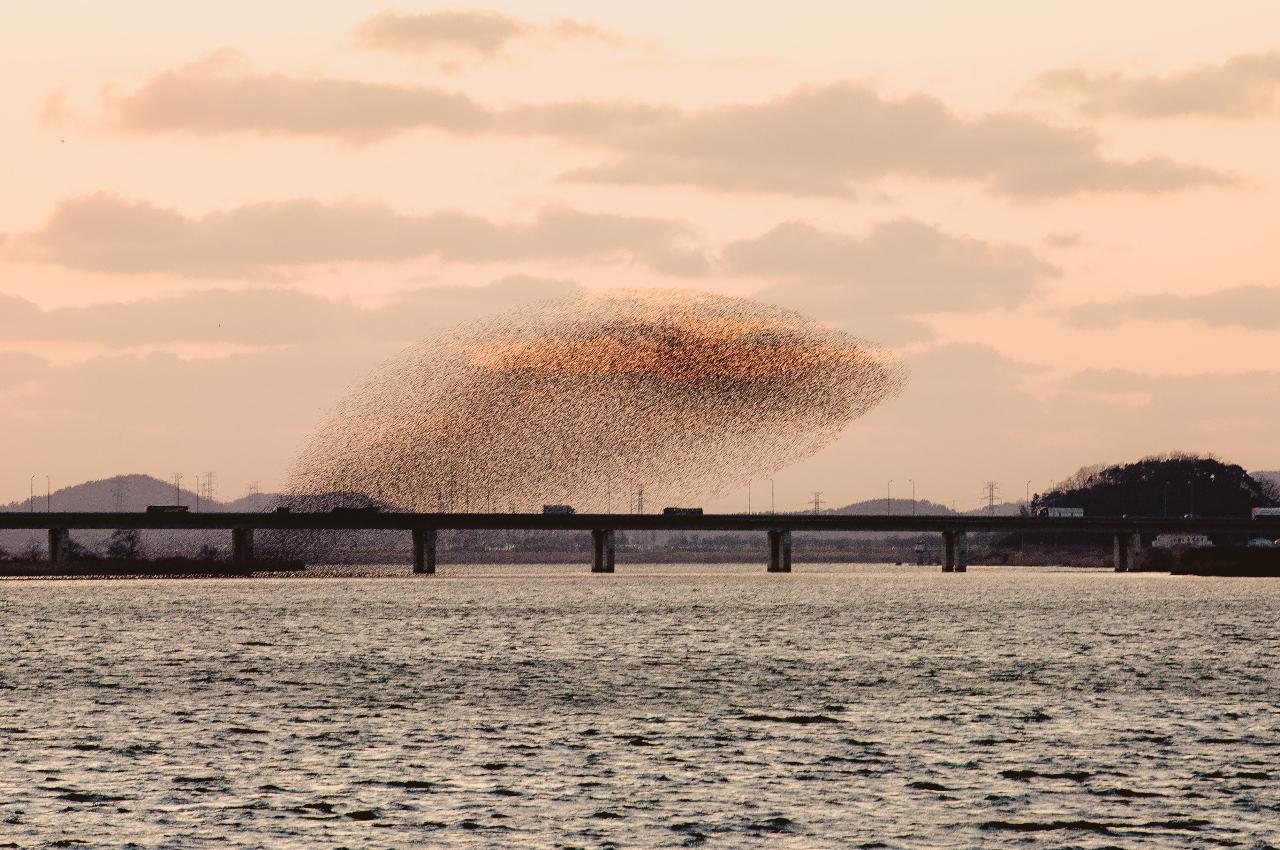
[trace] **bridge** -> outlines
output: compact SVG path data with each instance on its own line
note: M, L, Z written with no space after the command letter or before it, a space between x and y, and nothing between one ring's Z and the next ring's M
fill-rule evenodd
M225 530L231 532L233 561L239 565L252 565L255 530L372 530L409 532L413 545L414 574L435 573L438 533L442 530L507 530L590 531L592 535L592 572L614 572L616 531L731 531L764 533L768 542L768 572L791 572L794 532L895 532L941 535L943 572L966 572L966 535L974 533L1029 533L1046 532L1113 536L1115 570L1128 571L1143 534L1223 534L1280 539L1280 518L1140 517L1094 517L776 514L595 514L493 513L404 513L338 509L332 512L208 513L174 512L0 512L0 530L47 530L51 562L66 563L71 530L108 529L171 530Z

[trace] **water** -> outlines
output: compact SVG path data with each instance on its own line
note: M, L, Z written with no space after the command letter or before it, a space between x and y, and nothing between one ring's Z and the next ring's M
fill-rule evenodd
M759 567L624 567L614 576L591 576L584 567L456 568L434 578L0 582L0 845L23 847L799 847L1261 847L1280 844L1280 582L978 568L965 575L887 568L802 566L793 575L768 575Z

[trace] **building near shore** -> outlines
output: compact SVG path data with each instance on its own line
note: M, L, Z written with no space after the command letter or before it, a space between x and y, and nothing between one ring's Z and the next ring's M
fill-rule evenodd
M1153 547L1165 549L1210 547L1214 544L1207 535L1195 533L1167 533L1158 535L1152 543Z

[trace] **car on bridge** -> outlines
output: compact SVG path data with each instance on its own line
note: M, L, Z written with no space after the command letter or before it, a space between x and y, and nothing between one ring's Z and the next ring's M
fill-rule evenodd
M679 507L665 507L662 512L665 515L671 516L676 515L691 515L698 516L703 515L703 509L699 507L689 507L685 508Z
M542 506L542 513L549 515L568 515L577 513L575 509L572 505L547 504Z

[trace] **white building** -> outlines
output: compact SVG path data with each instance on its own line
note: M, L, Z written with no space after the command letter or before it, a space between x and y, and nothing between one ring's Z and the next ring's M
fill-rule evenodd
M1152 545L1157 548L1171 549L1176 548L1190 548L1209 547L1213 545L1211 540L1207 535L1196 533L1187 533L1181 534L1167 533L1157 535Z

